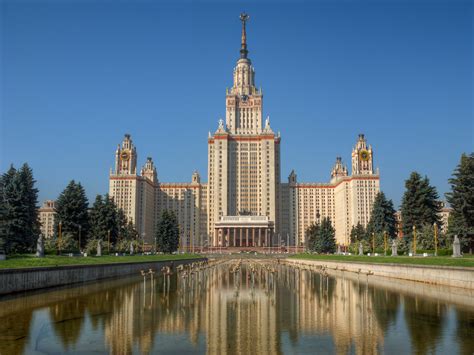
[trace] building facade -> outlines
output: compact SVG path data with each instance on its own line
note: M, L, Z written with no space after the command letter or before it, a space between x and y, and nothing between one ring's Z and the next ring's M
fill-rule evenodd
M126 135L115 155L115 167L110 173L109 194L135 225L139 233L146 242L152 243L155 226L163 210L173 210L177 216L180 225L181 245L185 247L267 247L285 244L293 246L304 246L306 242L305 231L309 225L329 216L334 225L338 244L348 245L351 227L359 222L366 226L369 220L372 204L379 189L379 173L373 168L373 150L361 133L352 152L352 170L350 175L341 158L337 158L328 183L299 183L293 170L288 178L288 182L281 183L280 153L281 137L271 129L269 116L263 121L263 93L255 84L255 70L248 56L246 27L247 15L241 14L242 28L240 56L233 71L233 86L226 90L226 106L225 121L220 118L216 132L208 134L208 183L202 183L198 172L193 173L190 183L163 183L159 181L152 159L148 159L138 175L137 166L137 152L130 135Z
M53 237L54 233L54 221L56 213L55 210L55 200L47 200L42 203L44 204L38 210L38 216L40 223L40 229L41 233L45 238L49 238Z

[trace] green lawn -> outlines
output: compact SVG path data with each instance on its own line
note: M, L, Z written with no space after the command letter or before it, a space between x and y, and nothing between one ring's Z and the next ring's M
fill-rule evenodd
M179 255L145 255L123 256L112 256L90 257L72 257L64 256L48 255L44 258L37 258L32 255L20 255L8 257L7 260L0 261L0 269L11 268L42 267L49 267L69 265L91 265L115 263L142 262L173 260L197 258L201 257L200 255L192 254L183 254Z
M288 258L315 260L340 261L345 262L383 263L406 264L420 265L443 266L472 267L474 267L474 256L465 256L461 258L454 258L450 256L428 257L417 257L399 256L395 257L387 256L362 256L326 255L301 254L297 254Z

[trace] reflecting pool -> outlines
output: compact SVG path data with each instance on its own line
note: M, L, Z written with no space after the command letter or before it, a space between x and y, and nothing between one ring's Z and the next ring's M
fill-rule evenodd
M105 353L122 354L133 353L288 354L315 353L360 354L384 353L389 354L472 354L474 350L474 309L473 294L459 289L453 290L428 285L375 278L346 272L332 273L305 270L266 260L231 260L217 262L206 267L174 272L172 276L136 276L0 299L0 354L35 353Z

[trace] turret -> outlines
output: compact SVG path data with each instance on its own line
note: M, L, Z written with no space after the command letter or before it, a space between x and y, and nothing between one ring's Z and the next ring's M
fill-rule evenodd
M142 167L141 172L141 176L147 179L151 182L156 183L158 182L157 176L157 172L151 157L147 157L147 160L144 166Z
M355 146L352 152L352 175L369 174L374 174L373 165L373 153L371 145L368 146L364 134L359 134L359 136Z
M116 150L115 157L115 169L114 174L121 175L136 175L137 171L136 164L137 166L137 154L136 149L133 144L130 134L125 134L124 138L121 145L119 144Z
M334 166L331 172L331 182L336 182L339 178L344 177L348 175L348 171L347 166L344 166L342 162L342 158L340 157L336 157L336 161Z

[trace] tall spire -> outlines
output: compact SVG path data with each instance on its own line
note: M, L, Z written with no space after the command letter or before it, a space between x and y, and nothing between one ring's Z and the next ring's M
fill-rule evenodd
M240 15L240 19L242 23L242 30L241 45L240 54L241 58L247 58L248 50L247 51L246 34L246 21L248 21L249 17L249 15L245 13L241 13Z

